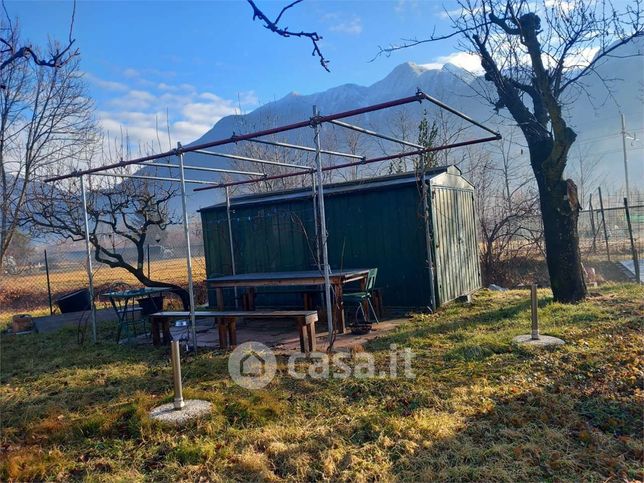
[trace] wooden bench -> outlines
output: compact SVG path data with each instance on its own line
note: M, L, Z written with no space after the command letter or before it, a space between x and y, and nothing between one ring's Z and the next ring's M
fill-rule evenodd
M317 311L307 310L277 310L263 311L195 311L195 318L213 318L217 322L220 346L223 350L237 345L236 325L238 320L246 318L267 318L284 319L289 318L295 320L299 335L301 352L308 353L316 350L316 342L315 323L318 319ZM171 319L190 318L190 311L162 311L150 315L153 345L160 346L162 337L165 346L170 343L171 337L169 326Z

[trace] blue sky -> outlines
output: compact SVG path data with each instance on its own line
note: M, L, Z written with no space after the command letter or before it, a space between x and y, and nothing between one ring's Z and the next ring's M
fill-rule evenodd
M315 30L325 38L319 45L330 62L331 73L327 73L311 55L312 47L307 39L281 38L263 28L258 20L253 23L251 7L244 1L176 2L169 1L78 1L74 34L82 56L81 66L86 75L91 95L96 100L98 116L106 129L113 133L125 127L132 138L148 141L155 137L157 117L164 127L167 109L173 141L190 142L205 132L221 117L240 108L246 111L295 91L305 94L319 91L344 83L370 84L382 78L400 63L410 60L423 64L443 62L458 49L452 42L429 44L369 62L378 51L378 45L386 45L405 37L422 36L436 26L439 30L449 28L443 16L443 2L403 0L389 1L306 1L288 12L283 23L292 29ZM71 2L7 1L9 15L19 18L23 35L36 45L43 45L49 37L66 40L72 6ZM273 17L285 3L258 0L257 4Z

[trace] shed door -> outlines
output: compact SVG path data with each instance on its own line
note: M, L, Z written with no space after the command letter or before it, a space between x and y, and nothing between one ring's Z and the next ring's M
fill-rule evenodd
M468 294L480 287L480 274L476 233L476 223L473 191L439 186L433 186L431 203L433 227L433 233L438 299L438 304L443 304L460 296Z

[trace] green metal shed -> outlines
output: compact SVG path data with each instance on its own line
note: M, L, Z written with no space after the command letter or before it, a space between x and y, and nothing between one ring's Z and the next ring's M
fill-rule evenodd
M376 286L382 290L384 305L391 307L418 308L437 306L474 291L481 286L475 218L474 188L454 165L427 170L424 177L411 173L324 185L329 259L332 268L379 268ZM207 274L209 278L233 273L231 246L233 252L236 273L275 271L310 270L317 268L318 257L315 201L310 187L292 190L232 198L230 202L230 231L226 202L201 209ZM427 213L423 209L423 181L426 187Z

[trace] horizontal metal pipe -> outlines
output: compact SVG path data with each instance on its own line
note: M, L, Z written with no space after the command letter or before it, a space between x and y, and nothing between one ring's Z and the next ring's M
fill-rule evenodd
M414 96L407 97L373 105L325 116L319 116L314 119L310 119L274 128L254 132L242 135L237 135L233 134L230 138L223 139L181 148L181 152L192 152L209 148L238 142L285 132L297 129L311 126L317 123L329 122L331 120L344 118L415 102L421 102L423 99L422 92L418 91ZM123 161L100 167L92 168L46 179L45 182L51 182L112 169L137 164L141 162L164 158L170 156L175 156L180 152L176 149L154 155L150 155L127 161Z
M500 137L497 139L501 139L500 133L493 130L487 127L481 123L475 120L463 113L434 98L423 92L419 91L419 95L424 99L453 114L469 122L494 135Z
M313 168L289 163L285 163L254 158L244 156L225 153L212 152L204 150L196 150L192 152L209 155L217 157L221 157L263 164L280 166L303 170L312 172Z
M188 170L208 172L224 173L254 176L266 176L265 173L258 172L254 172L235 170L220 168L215 168L195 166L191 165L185 165L184 169ZM147 161L149 162L136 163L139 165L156 167L173 168L179 168L179 165L163 163L157 163Z
M367 129L337 120L331 120L330 123L344 128L383 139L418 149L423 148L423 146L418 144L399 139L389 136Z
M180 179L167 177L148 176L142 175L112 174L114 173L91 173L92 176L100 176L116 178L124 178L137 179L148 180L163 181L180 182ZM186 179L185 183L197 184L212 185L216 185L217 183L212 181L194 180L190 180Z
M435 147L430 147L412 151L398 153L396 154L366 159L361 162L355 162L338 165L327 166L322 168L323 171L328 171L362 165L410 156L460 147L502 139L500 135L495 136L477 139ZM261 181L280 179L302 175L302 173L286 173L288 174L268 176L261 180L243 180L204 187L196 188L192 191L201 191L253 183Z
M291 144L282 142L261 140L259 139L251 139L247 141L257 143L282 147L294 149L309 152L315 153L316 149L311 147ZM355 154L345 153L322 149L320 152L324 154L355 159L362 159L365 157Z

